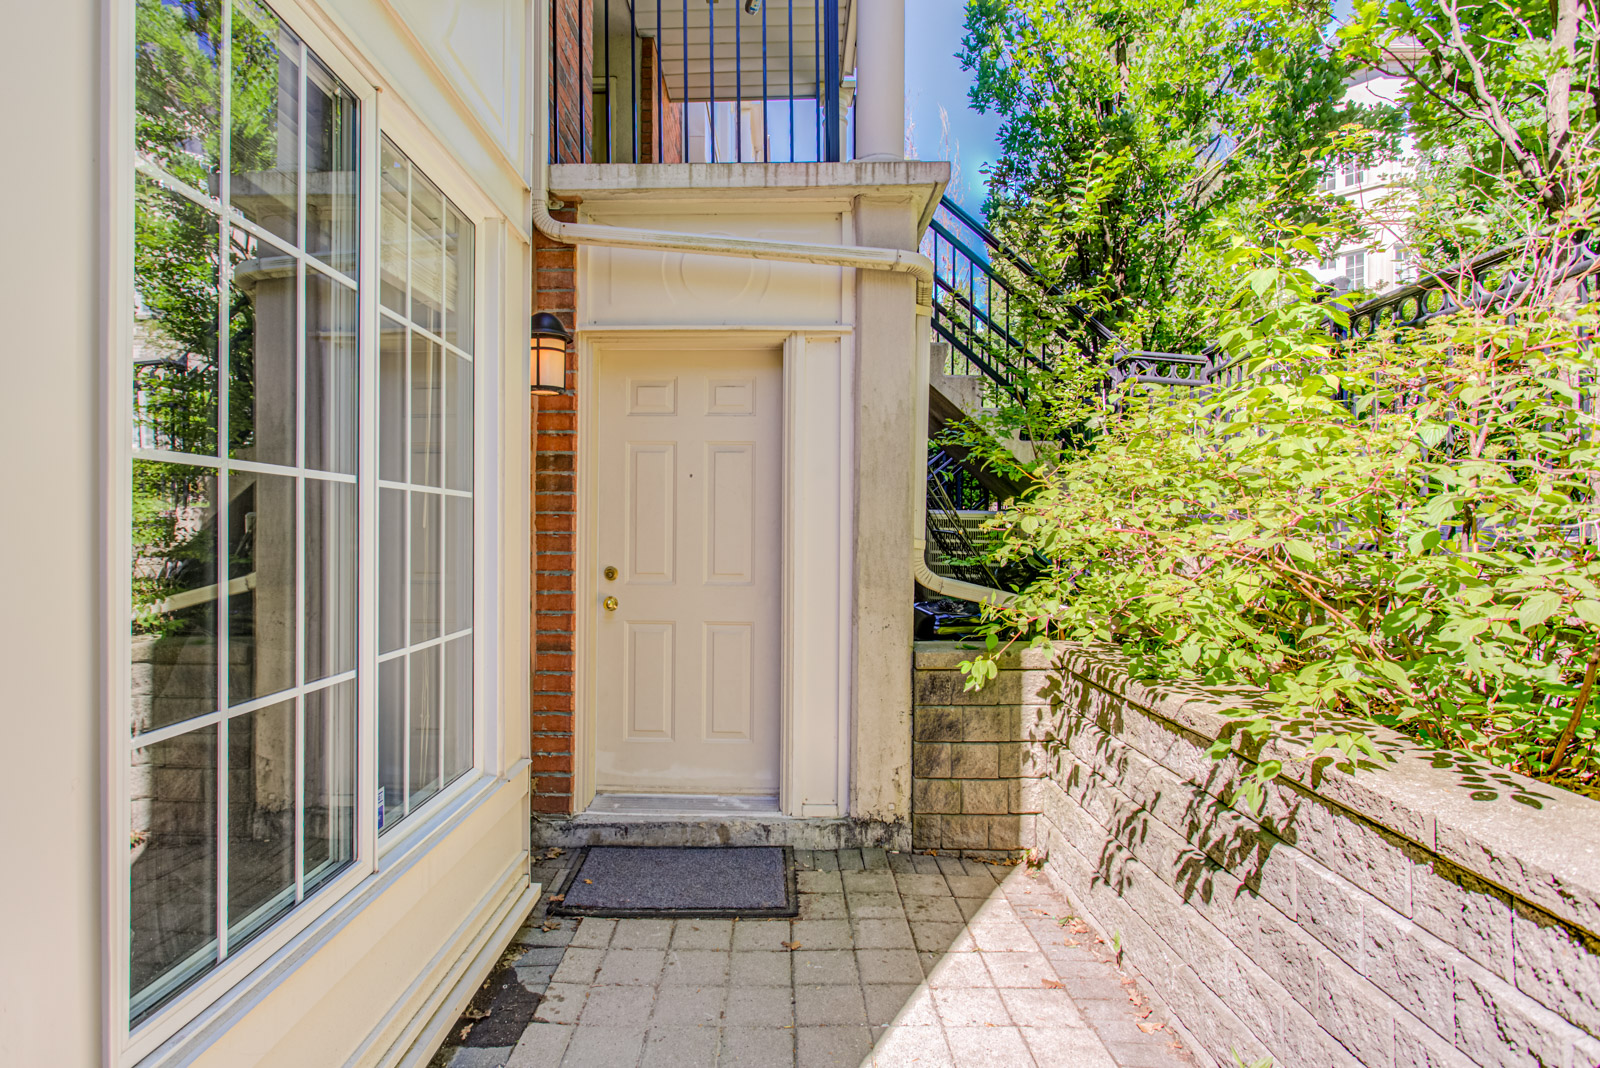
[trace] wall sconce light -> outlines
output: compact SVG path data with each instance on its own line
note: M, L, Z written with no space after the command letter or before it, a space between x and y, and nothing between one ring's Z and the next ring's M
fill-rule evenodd
M541 312L532 316L530 348L530 392L536 395L566 395L572 393L565 385L567 351L572 338L556 316L548 312Z

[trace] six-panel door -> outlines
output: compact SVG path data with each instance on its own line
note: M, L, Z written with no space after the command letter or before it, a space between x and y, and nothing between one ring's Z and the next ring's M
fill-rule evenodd
M778 791L781 441L781 355L778 351L605 353L599 365L596 704L597 721L596 786L603 791L773 795Z

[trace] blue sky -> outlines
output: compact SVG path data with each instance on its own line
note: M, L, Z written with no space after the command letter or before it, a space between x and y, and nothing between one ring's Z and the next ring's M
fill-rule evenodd
M965 0L906 0L906 92L916 156L922 159L952 159L958 166L948 194L969 211L978 212L986 195L982 166L996 157L995 135L999 124L997 116L978 114L967 101L972 78L955 57L964 34ZM941 104L948 118L948 137L940 117Z

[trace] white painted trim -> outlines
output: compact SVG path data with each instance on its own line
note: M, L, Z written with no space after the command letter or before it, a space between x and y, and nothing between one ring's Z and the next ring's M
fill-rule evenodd
M598 580L596 575L600 493L597 468L600 427L597 384L600 366L607 352L747 350L764 342L781 352L782 416L780 469L783 482L779 532L780 643L779 808L787 816L844 815L848 806L843 764L836 780L836 808L806 813L798 787L803 747L796 696L801 686L793 656L798 610L794 571L801 516L792 505L804 458L794 443L804 421L800 384L808 334L839 342L841 349L841 404L846 414L853 411L853 392L848 375L850 347L839 327L737 330L716 326L695 326L669 330L584 330L577 337L579 367L576 460L574 633L577 637L575 668L573 811L584 812L595 797L598 714L595 704L598 630ZM849 451L843 450L835 483L841 486L841 560L851 559ZM848 761L848 672L841 671L839 760ZM848 635L849 595L842 599L839 627ZM845 566L840 580L846 592L851 586L851 571Z
M518 883L527 880L527 854L518 854L446 942L408 986L392 1010L374 1028L345 1064L351 1068L427 1065L441 1041L538 899L539 887L528 883L519 893ZM370 1055L388 1039L388 1044L381 1056Z
M732 324L710 327L700 324L677 325L579 324L578 331L589 339L607 342L610 346L619 348L636 338L646 336L655 339L663 335L693 334L697 337L712 331L719 333L739 333L756 336L743 338L744 343L765 340L775 344L785 342L793 335L828 336L844 336L853 333L854 326L835 324ZM642 347L684 347L679 343L656 341Z

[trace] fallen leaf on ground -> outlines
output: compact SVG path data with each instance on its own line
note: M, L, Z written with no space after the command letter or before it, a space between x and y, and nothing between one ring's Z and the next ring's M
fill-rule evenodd
M798 942L785 941L780 944L785 948L791 951L797 950L801 948L802 944Z
M544 931L553 931L558 929L562 926L559 921L552 919L547 919L541 926Z
M1064 939L1062 944L1071 947L1077 947L1081 945L1078 941L1070 939Z
M584 879L584 883L590 885L594 884L592 879Z
M1063 989L1063 984L1058 980L1047 978L1041 979L1043 987L1051 989Z
M1147 1034L1154 1033L1161 1029L1161 1024L1154 1022L1141 1022L1137 1025L1141 1031Z
M559 903L564 901L564 894L560 895L555 895L549 898L550 903Z

